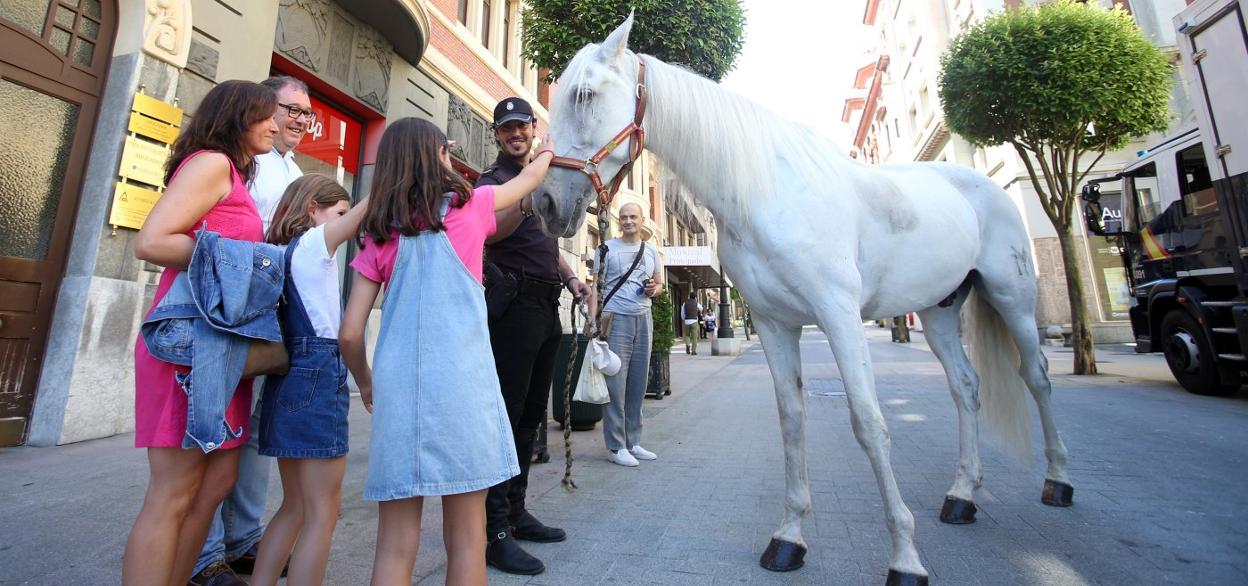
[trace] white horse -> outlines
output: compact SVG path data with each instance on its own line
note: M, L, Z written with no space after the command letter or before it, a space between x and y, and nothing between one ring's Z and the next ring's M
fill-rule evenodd
M627 131L635 119L645 132L646 144L717 218L720 229L719 252L724 268L750 305L775 385L786 460L786 514L760 561L765 568L781 571L799 568L806 549L800 526L812 508L805 456L805 409L798 342L804 324L816 324L827 335L846 389L854 433L869 459L882 494L892 545L888 584L925 584L927 575L914 545L914 518L903 502L890 463L890 437L877 398L862 321L919 311L929 345L944 367L959 416L959 461L941 516L945 522L968 523L975 519L974 491L981 483L977 414L983 397L986 422L997 421L1021 443L1029 436L1025 385L1038 406L1048 462L1043 502L1057 506L1068 506L1073 492L1067 476L1066 450L1058 436L1049 404L1051 388L1034 321L1036 286L1027 237L1018 212L1003 190L975 170L936 162L872 167L852 161L827 140L685 70L627 50L631 16L602 43L581 49L561 76L552 103L551 134L564 162L596 159L582 171L553 168L533 198L549 235L570 237L584 219L588 203L601 187L591 187L591 174L614 177L640 148L613 149L619 143L641 139ZM966 305L973 363L964 352L960 336L960 311Z

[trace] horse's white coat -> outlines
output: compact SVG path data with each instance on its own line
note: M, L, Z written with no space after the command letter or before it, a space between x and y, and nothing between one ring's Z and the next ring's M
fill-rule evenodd
M691 73L626 49L631 17L602 44L584 47L567 67L552 103L551 133L558 151L567 156L588 157L633 119L638 58L645 60L650 105L643 122L647 145L717 218L720 229L719 250L722 265L751 307L774 380L786 458L786 515L774 537L803 545L801 522L812 508L805 462L805 409L800 372L799 338L802 325L816 324L827 334L847 391L854 433L870 460L882 494L893 547L890 568L926 576L913 542L914 517L903 503L891 467L889 434L878 404L862 320L920 312L930 346L944 365L959 414L960 457L950 495L970 501L982 475L978 454L978 392L1023 396L1024 381L1037 402L1045 433L1048 478L1067 483L1064 449L1054 427L1048 404L1050 388L1034 325L1036 287L1027 238L1018 212L1002 190L975 170L939 163L869 166L852 161L825 139ZM582 221L593 192L584 173L552 168L536 197L537 208L550 234L569 236ZM958 313L973 289L983 301L970 304L981 333L1013 340L1017 353L1007 344L978 348L977 366L996 364L994 378L981 381L961 345ZM1030 419L1024 402L1013 400L1011 409L995 412L1003 429L1019 428ZM612 177L625 162L627 148L619 148L599 167L603 178ZM958 292L949 308L938 304Z

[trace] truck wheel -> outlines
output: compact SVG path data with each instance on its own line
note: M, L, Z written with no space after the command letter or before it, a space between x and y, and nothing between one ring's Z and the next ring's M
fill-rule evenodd
M1239 386L1235 384L1225 384L1221 382L1216 364L1216 358L1200 324L1184 310L1176 309L1166 314L1161 325L1161 345L1170 370L1183 388L1194 394L1212 396L1226 396L1237 393Z

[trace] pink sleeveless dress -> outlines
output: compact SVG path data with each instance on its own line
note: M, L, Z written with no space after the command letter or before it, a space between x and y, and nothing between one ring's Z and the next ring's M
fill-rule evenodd
M185 434L188 403L185 393L175 379L175 373L188 372L189 368L166 363L151 356L140 336L135 345L135 446L141 448L151 447L180 448ZM231 163L232 187L230 193L195 224L196 230L206 221L208 230L219 233L226 238L258 242L264 240L262 220L241 176ZM245 379L240 382L226 412L226 419L232 429L243 427L245 432L242 437L225 442L220 449L236 448L246 441L252 403L252 379ZM168 268L162 272L152 305L153 309L169 290L180 271ZM187 162L204 151L199 151L184 160L175 172L175 176Z

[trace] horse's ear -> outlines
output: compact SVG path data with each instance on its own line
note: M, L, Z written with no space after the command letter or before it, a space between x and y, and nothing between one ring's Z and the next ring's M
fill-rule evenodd
M607 64L614 64L623 54L627 47L628 39L634 20L633 12L631 10L629 15L607 38L599 48L599 57L601 61Z

